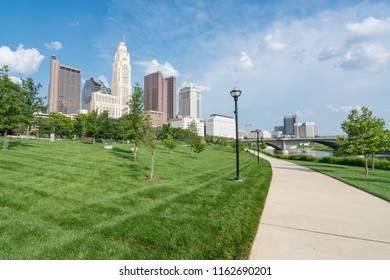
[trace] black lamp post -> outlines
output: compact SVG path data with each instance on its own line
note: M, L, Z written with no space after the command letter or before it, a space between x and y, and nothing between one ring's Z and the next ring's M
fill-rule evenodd
M236 134L236 174L235 181L239 182L242 181L242 180L239 173L239 149L238 130L238 109L237 104L238 98L241 94L241 90L235 87L231 90L230 95L234 98L235 104L235 112L234 110L235 116Z
M256 129L257 137L257 161L259 165L259 134L260 130L258 129Z

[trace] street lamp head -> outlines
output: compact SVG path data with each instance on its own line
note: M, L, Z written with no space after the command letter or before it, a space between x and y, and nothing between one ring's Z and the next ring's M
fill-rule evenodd
M231 91L230 93L232 97L237 98L241 95L241 90L240 90L236 87L234 87Z

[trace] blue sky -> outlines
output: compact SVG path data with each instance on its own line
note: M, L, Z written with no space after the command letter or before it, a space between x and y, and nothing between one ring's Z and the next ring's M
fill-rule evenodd
M132 83L139 82L143 87L143 76L160 69L165 77L176 74L178 89L185 82L194 82L202 88L202 113L203 119L215 113L233 116L234 104L229 92L235 86L243 90L239 102L239 121L241 130L249 123L248 130L256 128L270 130L283 123L283 116L297 114L299 121L315 121L320 135L341 134L340 125L352 108L367 106L390 127L390 1L303 1L251 1L247 0L233 1L136 1L115 0L109 1L76 0L27 1L0 0L3 23L0 27L0 66L8 64L11 77L32 77L36 83L42 83L41 96L47 96L47 92L51 55L56 55L61 64L82 68L82 79L99 78L111 85L111 69L115 52L120 41L124 38L131 57L132 73Z

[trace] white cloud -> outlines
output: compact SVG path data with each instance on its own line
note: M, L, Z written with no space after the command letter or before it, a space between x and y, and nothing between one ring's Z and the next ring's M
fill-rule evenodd
M280 33L279 31L275 31L274 34L272 34L270 33L265 36L264 37L265 47L267 50L274 51L282 51L288 48L289 46L288 44L283 42L280 37Z
M358 110L359 111L361 110L361 106L357 105L354 106L350 105L345 105L338 107L334 106L330 104L326 106L328 107L327 108L333 111L338 113L339 112L343 113L348 114L354 109Z
M379 34L383 33L390 32L390 18L383 19L377 19L373 17L367 17L360 23L348 23L346 24L346 28L354 34L361 35L368 35Z
M390 57L390 52L381 46L373 44L363 44L363 45L352 48L346 52L343 56L338 59L337 63L340 67L344 69L351 70L359 69L369 71L375 71L388 62Z
M99 75L97 79L102 82L105 86L109 88L110 87L110 83L109 85L107 78L103 75Z
M53 49L58 51L58 50L62 49L62 43L61 43L57 41L53 42L52 42L48 44L48 43L45 44L46 48L50 50Z
M26 74L30 74L35 73L38 69L41 63L45 57L40 54L38 50L34 48L28 49L24 49L24 47L21 43L17 48L16 51L12 51L8 46L4 46L0 47L0 66L8 65L10 72Z
M254 64L253 60L251 58L246 52L242 51L241 54L239 62L237 62L234 66L234 70L237 71L245 71L250 70L253 68Z
M136 61L133 63L140 66L145 69L144 70L145 74L149 74L153 73L157 71L161 71L164 77L176 76L176 77L180 76L180 73L168 62L163 63L165 64L161 64L155 59L154 59L150 61Z
M360 70L364 72L376 72L384 67L390 60L390 42L386 33L390 33L390 18L383 19L383 20L372 17L368 17L361 22L355 23L348 23L344 26L348 32L344 38L344 42L338 45L328 46L319 54L319 60L323 61L330 60L334 61L334 66L347 70Z
M9 78L12 82L20 84L22 84L22 79L19 77L13 76L9 76Z

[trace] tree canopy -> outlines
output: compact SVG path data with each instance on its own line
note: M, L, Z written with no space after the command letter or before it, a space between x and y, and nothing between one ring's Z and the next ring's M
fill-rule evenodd
M367 176L368 174L368 166L367 159L369 154L373 155L377 153L384 152L390 149L390 138L389 133L385 128L385 124L384 120L373 116L373 113L366 107L361 107L361 114L357 109L353 109L348 116L348 120L344 121L341 125L342 130L346 133L347 137L338 137L337 141L340 145L339 152L347 154L363 155L365 159L365 168Z
M4 130L4 139L3 148L7 149L7 138L6 138L8 131L14 128L21 123L29 125L34 118L34 114L42 103L42 98L38 97L40 87L42 86L39 84L35 85L31 78L25 79L21 79L21 84L15 83L8 77L8 66L3 66L0 70L0 130Z

